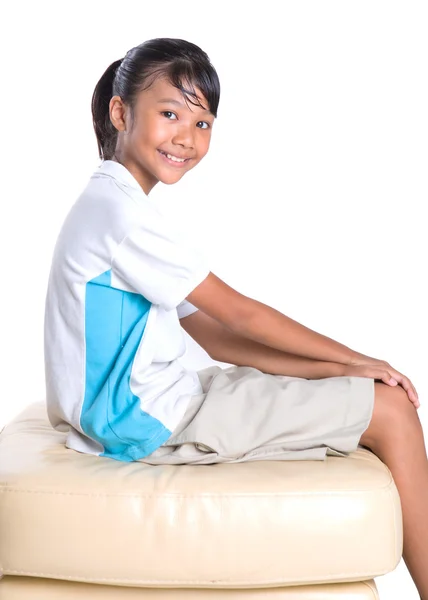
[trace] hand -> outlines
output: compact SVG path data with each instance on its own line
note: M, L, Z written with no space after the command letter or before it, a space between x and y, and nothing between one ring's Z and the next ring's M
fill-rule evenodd
M362 374L353 376L370 377L381 380L387 385L394 386L400 384L407 393L411 402L418 408L420 407L418 396L415 388L409 379L401 373L394 369L388 362L380 360L361 354L355 354L345 368L346 375L351 375L350 370L353 374L357 371Z

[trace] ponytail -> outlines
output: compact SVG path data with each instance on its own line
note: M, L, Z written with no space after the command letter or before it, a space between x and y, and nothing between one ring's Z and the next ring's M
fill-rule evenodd
M115 149L118 131L111 122L109 112L109 107L110 101L113 95L113 84L117 70L123 59L119 59L111 64L106 70L98 82L93 93L91 107L92 110L93 124L97 141L99 158L105 160L112 157Z

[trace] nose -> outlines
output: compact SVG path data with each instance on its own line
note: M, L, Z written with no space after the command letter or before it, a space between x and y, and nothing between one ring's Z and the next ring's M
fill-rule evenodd
M176 128L172 141L175 145L180 145L186 148L193 149L194 145L194 131L190 126L183 124Z

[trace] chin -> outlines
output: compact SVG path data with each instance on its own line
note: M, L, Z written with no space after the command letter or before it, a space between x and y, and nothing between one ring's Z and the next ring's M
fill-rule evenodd
M176 174L161 176L159 177L159 181L166 185L171 185L181 180L185 173L179 173L181 174Z

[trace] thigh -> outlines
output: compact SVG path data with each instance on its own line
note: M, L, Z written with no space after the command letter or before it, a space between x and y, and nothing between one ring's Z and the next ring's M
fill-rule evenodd
M346 456L357 448L362 433L370 423L374 397L374 380L365 378L337 377L316 380L268 374L247 366L233 366L209 375L203 387L204 394L193 398L188 411L179 427L157 452L156 459L171 460L196 461L202 465L201 459L212 462L242 462L248 460L324 460L327 453L337 456ZM204 459L200 453L205 451L207 455Z

